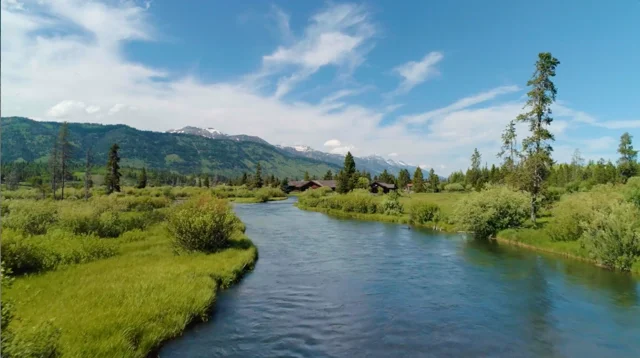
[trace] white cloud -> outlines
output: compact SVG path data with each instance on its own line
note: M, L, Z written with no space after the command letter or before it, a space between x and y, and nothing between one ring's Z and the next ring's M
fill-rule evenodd
M341 146L341 142L337 139L333 139L326 141L324 144L324 146L329 147L337 147Z
M113 115L119 112L125 108L127 107L125 105L120 103L117 103L111 107L108 112L109 115Z
M102 109L98 106L94 105L90 105L86 107L85 110L88 114L93 114L98 112Z
M337 154L347 155L347 152L354 152L352 151L356 148L353 146L343 146L341 147L336 147L330 150L330 153Z
M84 110L85 106L84 102L71 100L65 100L60 102L52 107L47 111L47 115L52 117L59 118L65 118L69 116L77 113Z
M398 155L398 153L392 152L393 153L389 153L388 156L391 157L397 157Z
M406 123L422 123L439 116L442 116L455 111L460 110L494 99L499 96L515 92L520 89L514 85L512 86L502 86L471 96L459 100L448 106L435 110L424 112L420 114L411 115L402 117L401 120Z
M397 90L397 93L405 93L409 91L414 87L431 77L438 74L438 70L434 66L444 58L444 55L440 52L431 52L426 55L419 62L410 61L394 68L393 71L401 76L403 80Z
M291 66L297 69L294 73L280 78L274 96L279 98L285 95L297 84L312 75L324 66L339 66L352 71L364 61L364 54L371 48L365 44L375 33L375 29L369 18L369 14L364 7L350 4L332 5L313 16L302 37L288 46L280 46L273 53L263 56L263 68L261 72L251 78L263 79L271 75L280 73ZM288 15L278 9L276 15L279 26L289 38L293 37L290 30Z

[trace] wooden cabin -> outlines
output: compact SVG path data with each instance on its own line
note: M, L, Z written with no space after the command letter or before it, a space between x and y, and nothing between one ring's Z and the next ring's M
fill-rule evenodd
M300 181L289 181L288 186L289 191L305 191L308 189L316 189L322 187L328 187L335 191L336 185L336 180L309 180L307 181L304 180Z
M394 191L397 189L395 184L391 184L378 181L375 181L370 184L371 192L375 193L379 192L378 191L380 187L384 193L388 193L393 190Z

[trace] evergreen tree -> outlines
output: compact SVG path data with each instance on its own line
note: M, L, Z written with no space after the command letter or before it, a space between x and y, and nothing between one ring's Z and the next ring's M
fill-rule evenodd
M49 169L51 177L51 187L54 201L56 199L57 181L59 174L59 161L58 142L59 141L55 140L48 160Z
M88 200L89 196L89 191L92 186L91 169L91 154L90 150L87 150L86 154L85 169L84 186L85 196L85 200Z
M145 168L143 167L141 172L138 178L137 183L137 188L141 189L146 187L147 185L147 173Z
M305 171L304 176L304 180L307 181L311 180L310 176L308 171Z
M31 186L36 189L40 190L42 194L42 199L45 199L46 195L46 185L43 180L41 176L33 176L35 177L31 177L29 181Z
M261 167L260 163L257 163L256 167L256 171L254 179L254 187L257 188L261 188L263 185L263 181Z
M328 170L326 174L325 174L323 179L326 180L333 180L333 174L331 170Z
M340 170L336 176L336 191L339 193L343 194L349 192L349 178L345 176L344 170Z
M413 180L413 191L417 193L420 193L424 191L424 180L422 171L420 167L417 167L414 173Z
M621 155L618 161L619 173L625 183L627 179L637 174L637 157L638 151L633 148L632 141L632 137L627 131L620 137L620 143L618 149L618 153Z
M61 189L61 199L64 199L64 195L65 183L67 177L70 176L69 167L69 162L72 156L72 148L71 144L69 140L69 136L68 123L64 122L60 128L58 140L59 149L60 167Z
M354 158L349 151L345 157L343 168L340 172L337 178L337 191L340 193L346 193L354 189L359 176L357 175L355 163Z
M429 172L429 177L428 182L429 180L429 186L432 192L437 193L439 190L440 181L438 175L436 175L434 170L432 167Z
M471 157L471 166L467 173L466 178L468 183L478 190L482 187L482 182L481 159L481 155L477 148L475 148L473 153Z
M555 101L557 92L555 85L550 79L556 75L556 67L561 63L549 53L539 53L536 69L532 77L526 84L532 88L527 94L528 98L526 105L531 111L519 115L516 120L529 124L530 136L523 140L523 149L525 154L524 173L522 185L531 195L531 208L530 213L532 223L536 222L538 206L538 199L543 189L543 184L548 175L553 162L551 157L552 147L550 143L555 138L547 127L552 123L551 110L551 105Z
M281 182L280 184L280 188L283 192L288 193L289 189L288 182L288 178L285 177Z
M107 165L105 179L106 191L108 195L115 191L120 193L120 176L121 178L120 168L119 164L120 158L118 154L119 147L117 143L114 143L110 148Z
M246 185L248 182L248 176L246 172L243 172L243 174L240 181L240 185Z
M398 178L397 182L398 188L402 190L402 189L406 188L407 184L411 181L410 176L410 175L407 169L401 169L398 175Z
M204 180L204 185L206 188L210 188L210 182L209 175L205 175Z

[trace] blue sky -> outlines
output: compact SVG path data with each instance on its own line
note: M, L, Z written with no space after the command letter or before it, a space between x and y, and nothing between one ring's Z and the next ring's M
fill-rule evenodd
M442 174L467 167L472 149L478 147L487 163L496 163L501 130L521 111L527 86L538 52L549 51L562 62L557 71L558 102L554 108L555 159L567 162L577 147L587 159L615 159L618 138L626 130L640 140L640 48L637 44L640 33L640 0L596 1L414 1L318 2L304 1L238 2L210 1L96 2L79 0L39 1L2 0L2 115L20 115L42 120L124 123L138 128L160 131L187 125L214 127L225 132L258 135L275 144L305 144L321 150L343 153L349 150L360 156L375 154L435 169ZM527 135L525 127L518 127L520 140Z

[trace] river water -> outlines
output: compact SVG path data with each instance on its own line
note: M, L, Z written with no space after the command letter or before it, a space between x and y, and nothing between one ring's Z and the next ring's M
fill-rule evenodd
M480 242L461 236L407 228L402 225L335 219L320 213L302 211L292 205L295 198L282 202L254 205L236 205L235 210L247 227L247 234L258 247L260 256L254 271L232 288L219 294L217 304L208 322L195 325L181 337L168 343L160 353L161 357L449 357L640 357L640 280L629 275L606 271L584 263L506 246Z

